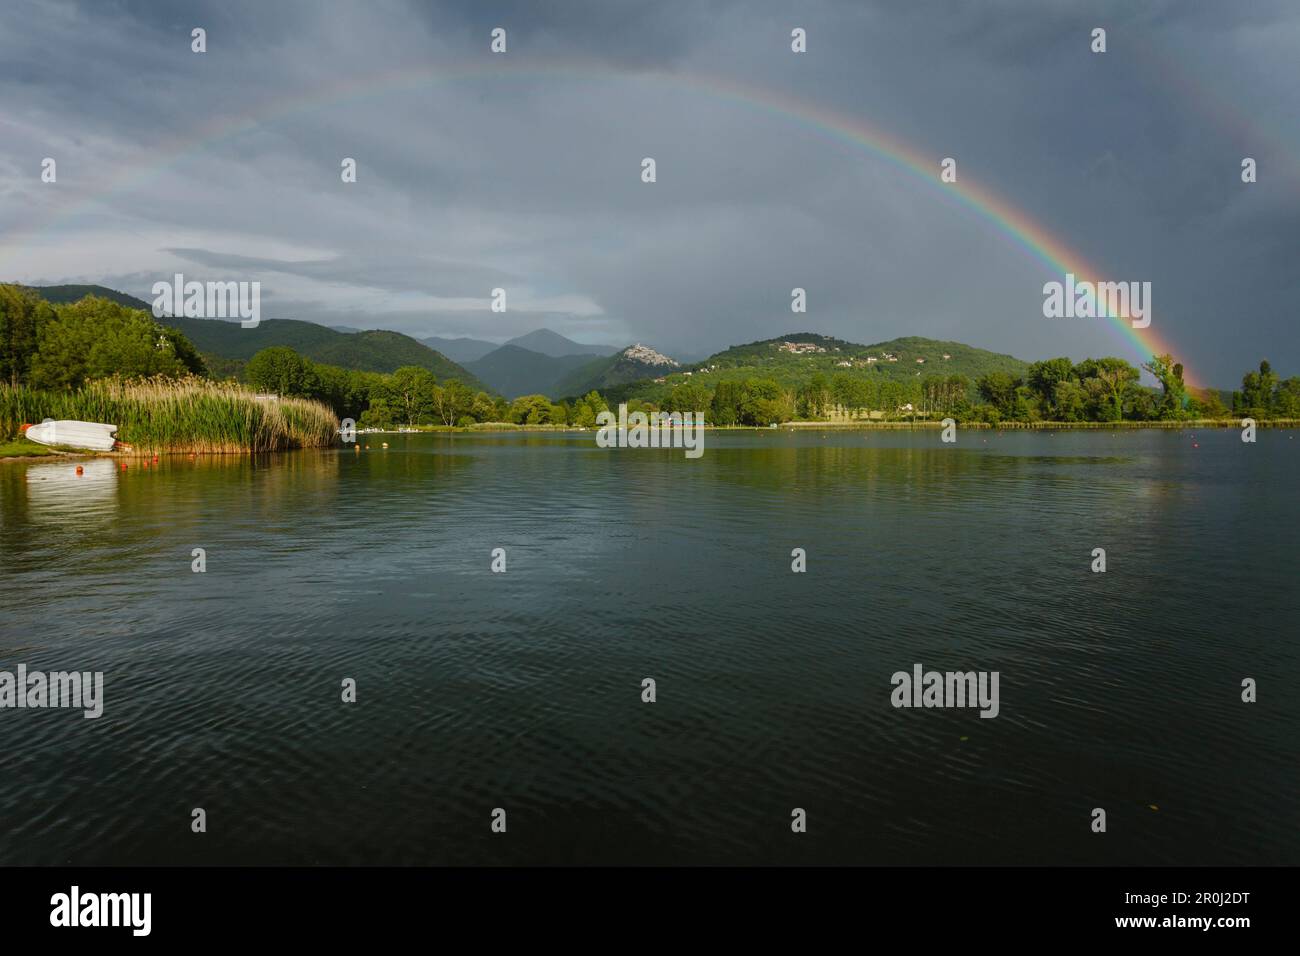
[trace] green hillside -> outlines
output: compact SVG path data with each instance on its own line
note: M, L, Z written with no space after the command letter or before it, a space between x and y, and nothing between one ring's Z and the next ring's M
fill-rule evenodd
M442 354L403 334L387 331L343 332L310 322L285 319L263 319L256 328L245 329L237 321L168 317L158 320L160 324L181 331L202 355L215 375L234 374L259 350L272 346L286 346L315 362L353 370L389 373L402 366L416 366L430 370L438 380L455 379L475 390L492 391L468 371ZM88 295L106 298L126 306L151 312L152 304L97 284L32 287L33 292L53 303L75 302Z
M634 345L607 357L598 358L581 365L559 380L555 389L557 395L569 397L583 396L593 390L603 392L662 376L682 368L660 353L641 345ZM640 356L656 357L660 360L668 360L669 364L658 364L654 361L644 361Z
M58 286L25 287L51 304L71 304L91 295L106 299L127 307L152 313L152 304L127 294L99 285L56 285Z
M593 390L601 391L614 386L642 380L652 373L648 370L641 370L631 379L624 378L621 382L607 381L607 375L611 372L619 357L618 355L598 358L585 361L561 377L555 385L556 394L560 396L571 397L584 395Z
M972 380L997 370L1016 376L1026 374L1029 363L1010 356L991 352L961 343L911 336L868 345L863 345L832 337L805 332L789 334L776 338L729 348L688 369L693 370L715 366L719 372L743 369L788 384L797 384L816 370L828 375L838 372L869 371L874 374L903 378L930 375L963 375ZM783 343L813 346L823 351L792 352L782 348Z
M421 343L443 354L453 361L463 365L481 359L499 347L496 343L468 337L449 338L433 336L419 339Z
M511 339L504 344L513 346L556 358L574 355L607 356L617 350L611 347L578 343L549 329L543 328Z
M541 394L554 398L557 394L557 383L577 366L585 365L590 359L590 355L573 355L554 357L511 345L503 345L478 360L465 363L465 367L501 394L510 399L525 395Z
M310 322L282 319L262 320L257 327L246 329L231 321L171 317L160 320L162 324L175 328L185 334L200 352L227 359L246 360L262 349L271 346L286 346L316 362L354 370L391 372L402 366L416 366L428 369L440 380L454 378L476 390L486 388L472 374L454 362L410 337L392 331L368 331L344 333Z
M639 398L649 401L662 401L675 386L692 378L707 384L756 378L772 379L784 388L799 388L819 372L828 379L837 374L903 383L935 376L963 376L970 382L997 370L1019 378L1027 374L1029 363L1004 354L990 352L961 343L917 337L902 337L868 346L806 331L731 347L699 362L664 376L664 383L655 383L651 378L611 390L613 398ZM793 343L794 351L784 344Z

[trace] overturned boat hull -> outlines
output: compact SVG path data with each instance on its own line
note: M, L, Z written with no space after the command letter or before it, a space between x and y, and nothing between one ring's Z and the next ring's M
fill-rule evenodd
M117 444L114 434L117 429L117 425L68 420L47 420L39 424L28 427L23 432L28 439L46 445L56 445L98 451L112 451Z

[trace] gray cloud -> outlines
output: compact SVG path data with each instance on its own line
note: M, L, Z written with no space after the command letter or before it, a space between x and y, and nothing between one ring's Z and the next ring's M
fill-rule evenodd
M1265 354L1286 374L1300 373L1300 339L1293 333L1294 251L1300 244L1300 179L1294 118L1300 110L1300 11L1285 2L1044 4L1040 2L788 3L256 3L9 4L0 16L0 277L22 281L100 281L140 295L175 270L260 280L274 314L335 324L501 340L542 325L581 339L697 353L804 327L865 342L914 333L949 338L1030 358L1108 353L1139 359L1126 337L1100 322L1051 323L1041 317L1041 285L1061 272L1004 228L936 181L939 158L958 158L960 183L980 183L1111 278L1155 282L1155 328L1199 378L1228 386ZM912 171L818 123L818 112L904 140L934 173ZM505 316L475 305L499 284L511 292ZM1088 29L1106 26L1110 53L1088 53ZM789 314L789 289L808 288L810 314ZM487 53L489 29L509 30L509 54ZM1241 156L1259 159L1260 182L1240 184ZM41 157L58 158L59 184L39 183ZM789 29L808 28L809 53L789 53ZM191 27L208 29L209 53L189 53ZM358 159L359 182L339 182L342 157ZM641 157L657 159L659 182L639 182ZM783 96L811 104L786 111Z
M518 276L471 262L457 262L413 256L398 248L385 253L375 250L361 257L336 257L312 260L289 260L246 256L203 249L171 248L164 251L211 270L219 270L257 277L277 273L310 279L315 281L360 287L371 287L391 292L422 292L437 296L486 298L492 287L506 284Z

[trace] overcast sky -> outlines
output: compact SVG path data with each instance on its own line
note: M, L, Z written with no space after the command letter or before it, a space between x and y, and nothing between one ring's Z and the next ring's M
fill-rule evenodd
M1139 348L1104 319L1044 319L1042 283L1063 276L939 182L939 160L956 157L959 182L992 190L1111 279L1153 282L1153 327L1199 381L1229 387L1264 356L1285 374L1300 374L1300 5L1290 0L1065 3L1048 0L861 2L384 2L6 2L0 10L0 279L34 284L101 283L151 300L151 284L181 271L188 279L261 281L264 316L499 341L544 325L583 342L650 344L670 354L704 355L726 346L805 329L868 343L916 333L1033 358L1114 354L1141 361ZM813 112L872 126L933 161L933 175L920 175L806 120ZM808 315L790 314L790 289L807 288ZM776 96L808 103L793 114L764 106ZM1107 53L1090 52L1090 30L1107 28ZM1258 183L1240 182L1244 156L1258 160ZM358 160L358 183L340 181L342 158ZM507 30L507 53L489 52L491 29ZM808 53L790 52L792 28L806 28ZM507 313L487 309L495 286L507 289ZM641 159L655 157L658 182L641 183ZM206 28L208 52L191 53L192 28ZM41 183L42 158L56 158L57 183Z

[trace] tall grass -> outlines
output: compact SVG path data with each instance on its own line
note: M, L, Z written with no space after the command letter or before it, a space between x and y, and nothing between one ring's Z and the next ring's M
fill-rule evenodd
M170 452L218 453L259 452L329 445L335 441L339 422L328 406L304 399L263 400L238 386L196 378L176 380L158 379L132 383L105 381L91 383L79 391L49 391L0 384L0 441L14 438L23 423L38 423L47 418L79 420L117 424L117 438L139 454Z

